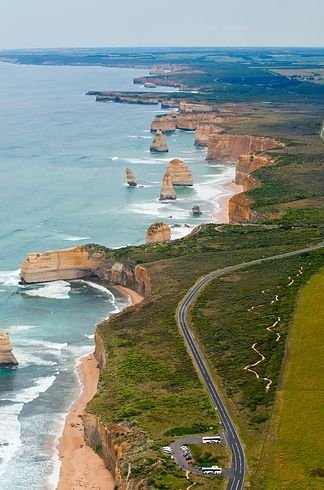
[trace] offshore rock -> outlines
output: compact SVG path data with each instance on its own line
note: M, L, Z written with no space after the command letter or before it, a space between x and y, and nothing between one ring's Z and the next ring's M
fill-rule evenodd
M167 170L163 178L161 190L160 195L160 200L175 200L176 198L176 193L173 186L173 175Z
M198 205L194 205L196 206L193 206L192 211L193 216L198 216L202 215L202 212L199 206Z
M193 186L193 180L192 171L186 166L182 160L178 159L172 159L169 163L167 171L172 177L172 182L174 186Z
M126 172L127 184L132 187L136 187L137 185L137 183L134 175L131 169L127 168L126 167Z
M151 224L147 231L146 238L146 243L154 243L163 242L171 240L171 231L170 226L162 222Z
M151 152L167 152L169 151L165 136L164 135L161 130L157 130L156 134L153 139L150 149Z
M11 366L15 366L19 365L17 360L12 352L13 349L9 338L9 335L5 333L0 333L0 367Z
M275 148L279 146L279 142L273 138L265 137L242 135L229 135L211 134L208 140L208 153L206 159L209 160L221 161L231 163L236 162L240 155L252 152L263 152Z

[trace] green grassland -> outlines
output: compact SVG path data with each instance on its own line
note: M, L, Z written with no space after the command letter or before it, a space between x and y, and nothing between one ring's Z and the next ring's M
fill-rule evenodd
M165 489L182 489L185 481L184 474L177 470L173 462L162 456L160 446L183 434L208 432L210 427L218 427L218 420L193 366L175 322L175 310L181 298L198 277L214 269L264 256L300 248L319 241L322 235L320 227L294 228L289 234L283 226L224 226L219 229L212 225L206 225L196 235L170 243L154 244L115 250L110 250L93 245L88 247L89 253L100 250L109 258L145 264L152 279L152 296L141 306L130 309L101 324L98 328L109 356L109 361L101 374L98 392L88 408L107 424L126 420L144 434L139 445L136 439L131 443L132 477L148 479L150 488ZM199 488L208 488L209 480L201 476L192 476L191 480L200 484ZM121 468L127 474L128 464ZM152 461L159 462L152 466Z
M304 489L319 489L324 487L323 431L324 419L324 388L323 341L324 307L323 299L324 289L324 270L315 275L302 290L299 298L292 326L289 333L286 366L283 374L283 378L278 390L273 415L270 426L271 437L267 438L264 445L259 469L254 480L254 488L272 490L280 488L295 490Z

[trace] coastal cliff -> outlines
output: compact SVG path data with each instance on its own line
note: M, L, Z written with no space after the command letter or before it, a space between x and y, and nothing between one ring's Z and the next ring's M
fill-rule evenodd
M233 224L241 223L250 221L252 215L251 206L253 204L253 200L248 196L244 193L240 193L235 195L229 200L228 207L229 222Z
M248 153L240 156L236 164L235 183L243 186L244 191L249 190L254 185L252 184L250 174L259 168L275 164L275 160L263 155L257 155L254 153Z
M241 155L251 152L263 152L275 148L279 146L279 142L273 138L244 135L229 135L211 134L208 140L208 153L206 159L209 160L221 161L231 163L236 162Z
M195 141L194 143L196 146L207 147L209 138L212 134L215 134L219 133L222 129L222 127L214 124L204 123L200 124L198 124L195 131Z
M94 278L107 281L114 285L121 285L133 289L143 296L149 295L151 290L150 279L145 268L130 262L121 262L114 259L114 252L112 249L108 255L97 245L93 244L84 246L41 253L30 253L21 265L21 280L25 283L45 282L59 280L70 280L77 279Z

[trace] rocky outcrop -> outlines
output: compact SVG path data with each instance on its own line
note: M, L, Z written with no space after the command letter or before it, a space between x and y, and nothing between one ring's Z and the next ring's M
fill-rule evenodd
M147 92L137 93L127 92L105 91L89 91L86 95L96 96L96 102L113 102L120 103L137 104L152 105L156 105L160 103L160 99L157 95Z
M155 117L151 125L151 132L161 131L164 133L172 132L176 130L176 117L173 115L167 114L169 115L157 116Z
M212 134L216 134L222 131L222 127L214 124L208 124L201 123L203 124L198 124L195 131L195 141L194 143L196 146L207 147L209 138Z
M49 251L42 253L30 253L21 265L21 278L24 283L33 283L60 280L78 279L93 276L99 276L100 272L105 267L105 262L100 254L95 253L90 256L85 247L76 247L67 249Z
M221 161L231 163L236 162L240 155L252 152L260 152L269 150L279 146L279 142L272 138L255 136L241 135L227 135L213 134L209 137L208 144L208 153L206 159L209 160Z
M126 169L126 174L127 184L131 187L136 187L137 185L137 183L134 175L131 169L127 168Z
M251 198L244 193L234 195L229 201L228 208L229 222L234 224L239 223L246 222L250 221L252 215L251 206L253 202Z
M199 206L198 205L194 205L196 206L193 206L192 211L193 216L198 216L202 215L202 212Z
M147 231L146 238L146 242L149 243L154 243L163 242L171 240L171 231L170 226L162 222L151 224Z
M165 136L162 132L161 130L157 130L156 134L153 139L150 149L151 152L167 152L169 151Z
M172 180L173 186L193 186L193 180L192 171L186 166L182 160L178 159L172 159L169 163L167 170L168 173L172 176Z
M218 106L214 104L204 103L196 103L184 101L180 101L180 111L185 113L189 113L210 112L218 112Z
M145 82L144 85L145 88L156 88L157 86L155 83L151 82Z
M12 352L13 349L9 338L9 335L5 333L0 333L0 367L12 366L16 366L18 365L18 361L17 360Z
M146 83L154 83L155 85L172 87L177 88L181 88L182 86L181 82L178 82L180 81L175 79L167 76L146 76L142 77L134 78L133 83L135 84L139 84L143 85Z
M266 166L273 165L276 161L266 156L258 155L252 153L240 155L236 165L235 183L243 186L244 191L249 190L252 186L250 174L259 168Z
M176 193L173 186L173 178L172 174L168 171L166 171L163 178L161 190L160 195L160 200L175 200L176 198Z
M41 253L32 253L27 256L21 267L21 280L26 283L45 282L57 280L69 280L85 278L95 278L107 281L114 285L121 285L132 289L136 291L144 297L149 295L151 291L150 280L146 268L127 261L123 262L115 261L112 250L100 247L97 245L88 245L84 246Z

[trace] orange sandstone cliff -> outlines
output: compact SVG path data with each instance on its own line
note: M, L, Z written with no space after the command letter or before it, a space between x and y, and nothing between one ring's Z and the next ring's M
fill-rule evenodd
M269 150L279 146L279 142L273 138L265 137L242 135L228 135L213 134L209 136L208 145L208 153L206 159L211 160L233 163L237 161L240 155L252 152L260 152Z
M146 242L149 243L155 243L167 241L171 240L171 231L170 226L162 222L151 224L147 231L146 238Z
M248 153L240 156L236 164L235 183L243 186L244 191L248 190L252 186L250 174L259 168L275 164L275 160L263 155L257 155L253 153Z
M83 246L60 250L49 251L42 253L30 253L21 265L21 280L26 283L45 282L59 280L69 280L85 278L94 278L107 281L114 285L121 285L133 289L143 296L149 295L151 290L149 277L146 270L143 266L128 262L119 262L114 259L112 250L111 256L107 257L101 248L95 245Z

